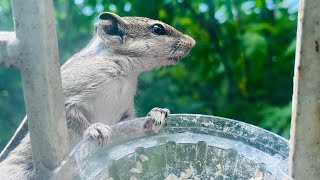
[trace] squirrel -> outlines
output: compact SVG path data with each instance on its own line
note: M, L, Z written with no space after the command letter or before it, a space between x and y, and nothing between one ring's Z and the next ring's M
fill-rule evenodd
M105 145L109 141L110 131L110 125L135 118L134 97L136 92L138 77L140 73L151 70L157 67L177 64L180 59L188 55L191 49L195 44L195 40L187 35L183 34L171 26L160 21L142 17L121 17L113 13L108 12L104 12L99 15L98 21L95 25L95 31L92 39L86 47L71 57L61 67L62 85L65 98L66 120L67 120L69 147L73 147L85 137L89 136L100 144ZM29 134L26 132L22 139L17 145L0 164L0 179L16 180L29 179L34 179L35 175ZM154 125L157 126L162 124L170 111L165 108L154 108L146 115L151 118ZM26 117L23 124L26 124Z

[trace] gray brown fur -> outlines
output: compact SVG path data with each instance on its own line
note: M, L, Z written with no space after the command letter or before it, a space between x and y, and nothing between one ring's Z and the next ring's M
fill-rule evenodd
M136 90L137 80L138 76L141 72L151 70L156 67L176 64L180 58L185 57L196 42L190 37L181 33L172 27L160 21L139 17L121 17L115 14L109 13L102 13L99 18L93 38L85 48L70 58L61 68L63 92L65 96L65 104L69 134L69 141L70 147L74 147L85 135L89 135L101 143L108 140L108 125L112 125L119 122L134 118L135 113L134 104L134 97ZM9 155L5 160L0 163L0 179L12 180L33 179L34 173L29 135L28 133L20 143ZM151 116L155 114L157 123L161 123L163 118L170 111L166 110L157 109L148 114ZM161 24L166 30L166 35L157 35L151 31L151 26L156 23ZM96 134L99 128L105 129L105 134ZM156 115L161 112L163 116Z

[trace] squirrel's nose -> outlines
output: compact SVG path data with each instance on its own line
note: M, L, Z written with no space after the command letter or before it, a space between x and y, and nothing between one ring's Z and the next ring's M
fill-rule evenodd
M185 35L185 41L187 45L191 48L196 44L196 41L191 37L187 35Z

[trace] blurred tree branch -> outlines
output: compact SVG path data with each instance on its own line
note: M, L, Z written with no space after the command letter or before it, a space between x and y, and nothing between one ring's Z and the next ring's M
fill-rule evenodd
M225 39L220 29L219 24L219 23L215 17L215 8L214 4L212 0L207 0L208 10L210 19L207 19L203 13L197 13L195 10L188 1L184 1L181 3L183 8L189 9L192 14L198 21L201 26L206 29L209 34L211 41L214 45L214 47L213 51L215 51L219 54L221 62L222 62L225 68L225 72L227 76L229 85L228 91L228 95L227 99L231 100L236 96L240 95L239 91L234 78L234 74L230 64L229 64L227 52L222 49L226 48L221 39Z

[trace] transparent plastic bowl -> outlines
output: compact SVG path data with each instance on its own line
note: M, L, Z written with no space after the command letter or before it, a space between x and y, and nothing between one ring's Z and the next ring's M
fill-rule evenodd
M112 126L112 130L111 143L104 147L101 147L87 139L78 144L72 151L69 156L57 170L55 175L55 179L62 179L68 177L73 177L70 179L110 179L119 180L134 179L159 180L168 179L176 177L194 179L243 179L261 180L278 179L279 165L287 158L289 153L287 140L275 134L255 126L234 120L219 117L189 114L178 114L169 116L159 133L152 135L146 135L143 129L143 126L147 118L142 118L121 123Z
M293 178L289 177L288 173L289 169L288 168L288 164L289 160L287 159L284 160L278 164L277 169L277 176L276 174L277 179L282 180L294 180Z

